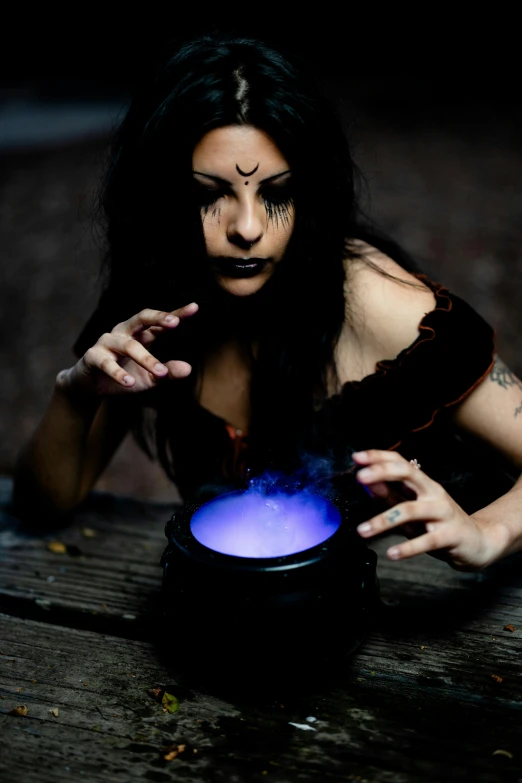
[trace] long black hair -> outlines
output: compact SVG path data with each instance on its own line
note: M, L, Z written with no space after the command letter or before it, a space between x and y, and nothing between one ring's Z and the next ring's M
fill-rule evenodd
M197 300L201 312L153 349L156 355L187 359L195 368L187 381L164 385L149 396L158 412L155 428L158 452L165 469L175 478L175 469L168 456L168 440L178 438L188 419L168 395L181 394L186 403L194 397L206 355L227 336L244 337L245 348L252 364L252 406L251 437L262 462L274 461L274 443L298 444L327 392L327 378L334 370L334 350L346 316L344 260L350 252L346 239L364 236L357 196L357 174L342 123L333 106L304 64L257 40L219 35L206 35L180 45L139 88L114 138L100 200L100 213L106 229L106 283L97 314L75 348L80 353L104 331L146 307L171 310ZM292 169L295 226L283 261L261 291L246 301L232 302L212 284L206 261L201 212L193 193L192 151L202 137L215 128L245 123L268 133ZM250 338L255 331L257 350L253 357ZM176 354L172 356L172 340L177 339Z

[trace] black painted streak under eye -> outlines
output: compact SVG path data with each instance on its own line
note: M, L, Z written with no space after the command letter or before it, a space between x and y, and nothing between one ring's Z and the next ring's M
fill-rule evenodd
M282 225L288 225L290 221L289 208L293 203L291 199L288 199L283 202L275 205L265 200L265 206L267 217L267 225L272 221L274 221L277 229L279 226L279 221L281 221Z
M201 208L203 215L203 221L207 217L209 212L212 206L211 216L213 218L220 218L221 212L221 207L215 204L213 205L205 205Z
M258 163L254 169L250 172L246 173L241 170L237 164L236 165L236 169L239 174L244 177L247 177L253 175L258 169L260 164Z

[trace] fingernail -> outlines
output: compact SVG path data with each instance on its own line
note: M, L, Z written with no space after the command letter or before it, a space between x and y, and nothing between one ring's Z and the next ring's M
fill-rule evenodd
M359 451L357 452L353 452L352 454L352 458L357 459L367 459L368 455L367 452L363 451Z
M371 527L372 527L370 523L362 523L357 527L357 531L360 533L365 533L371 531Z
M131 383L132 381L132 377L128 375L125 375L123 379L124 383L127 384Z
M179 319L178 317L171 315L167 315L164 319L165 322L171 322L178 321Z
M357 475L357 479L363 481L372 478L373 472L371 468L365 468L363 469L358 471Z
M387 554L390 559L398 559L400 556L400 551L398 547L393 547L388 550Z
M163 373L168 371L168 368L163 365L159 363L157 363L154 367L154 372L161 373Z

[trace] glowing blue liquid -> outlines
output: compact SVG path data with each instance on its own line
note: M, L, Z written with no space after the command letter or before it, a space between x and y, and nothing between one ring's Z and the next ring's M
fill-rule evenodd
M294 554L321 544L336 532L341 522L340 512L332 503L323 497L306 492L288 495L282 493L264 494L247 490L228 494L206 503L197 510L191 519L191 531L197 541L216 552L248 558L270 558Z

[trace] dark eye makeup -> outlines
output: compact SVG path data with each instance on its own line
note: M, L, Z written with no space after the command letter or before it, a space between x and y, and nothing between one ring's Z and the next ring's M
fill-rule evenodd
M260 194L262 196L265 206L268 221L275 221L277 227L279 220L284 224L288 224L290 218L289 211L294 203L292 191L288 184L282 185L273 185L264 189L261 189Z
M205 217L207 215L211 207L214 207L212 214L214 215L216 211L216 207L218 200L226 195L225 190L218 188L214 188L203 186L195 182L194 193L195 191L196 202L198 206L203 212Z
M288 223L290 218L289 212L294 203L292 191L288 182L280 185L272 184L265 187L261 187L258 194L263 199L268 221L275 221L276 226L280 221L284 224ZM205 217L211 209L213 217L218 210L217 204L220 199L225 197L232 192L230 188L207 186L194 179L194 190L197 203Z

